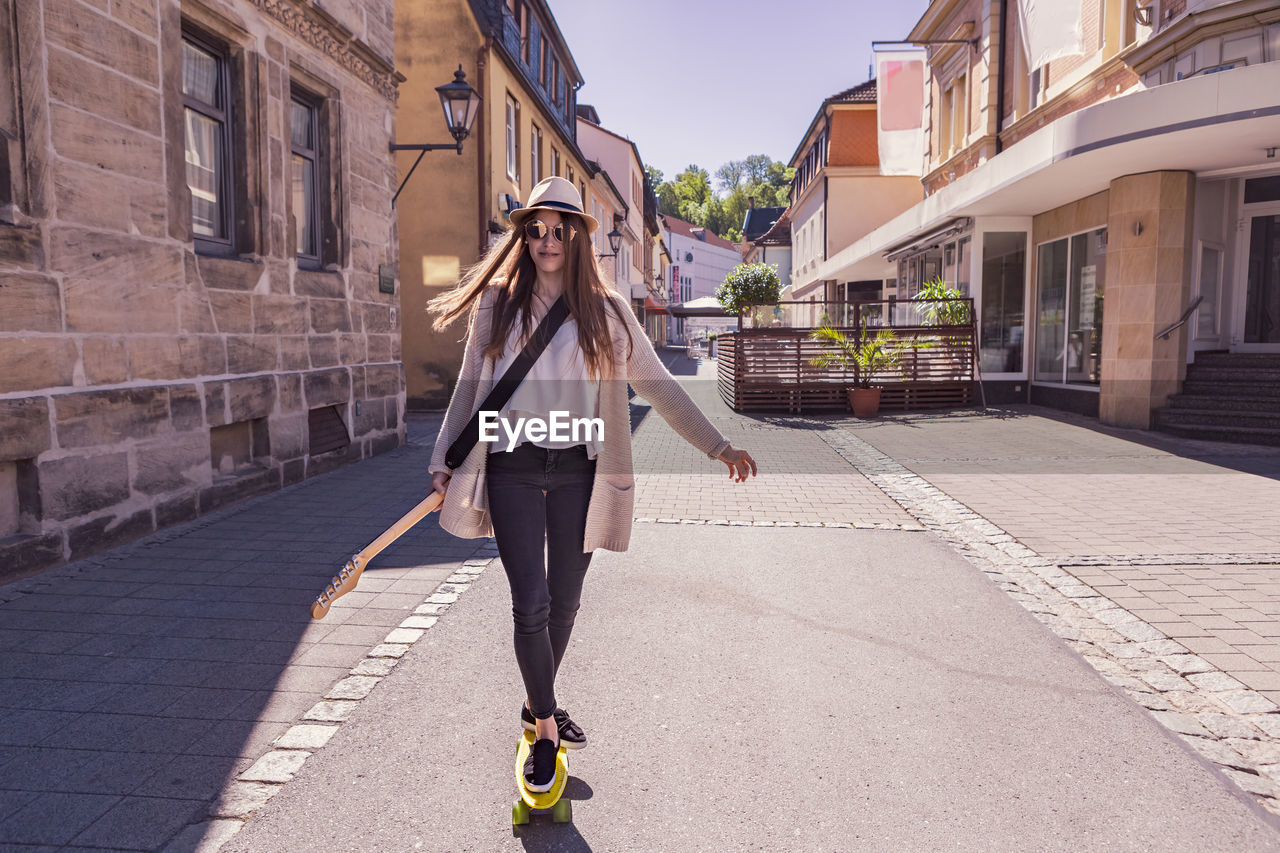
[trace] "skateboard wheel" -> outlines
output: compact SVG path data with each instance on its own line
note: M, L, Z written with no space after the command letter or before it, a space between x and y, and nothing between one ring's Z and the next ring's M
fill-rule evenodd
M517 800L512 807L512 820L513 826L524 825L529 823L530 810L527 804L521 800Z
M561 799L554 805L552 814L554 823L563 823L570 822L572 817L571 801L565 799Z

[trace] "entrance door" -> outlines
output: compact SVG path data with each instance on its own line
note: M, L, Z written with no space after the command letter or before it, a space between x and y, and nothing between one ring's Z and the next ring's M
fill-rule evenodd
M1247 277L1242 342L1248 345L1274 346L1280 351L1280 210L1249 217L1247 232L1248 248L1245 255Z
M1232 335L1232 349L1244 352L1280 352L1280 174L1244 179L1240 211L1236 282L1235 330Z

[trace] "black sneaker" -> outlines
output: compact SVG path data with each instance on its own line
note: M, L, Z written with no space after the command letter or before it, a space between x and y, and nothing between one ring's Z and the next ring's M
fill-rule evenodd
M567 712L562 709L557 708L553 715L556 721L561 741L560 745L567 749L579 749L587 746L587 740L581 728L571 720ZM536 721L529 709L522 704L521 709L521 722L524 729L536 732Z
M535 741L530 751L523 770L525 784L529 791L535 793L545 792L553 786L555 780L558 746L550 739L540 738Z

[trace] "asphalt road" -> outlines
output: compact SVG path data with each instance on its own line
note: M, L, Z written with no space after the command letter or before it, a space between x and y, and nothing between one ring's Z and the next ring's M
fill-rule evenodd
M597 552L557 694L592 742L569 757L574 823L557 826L544 817L516 833L509 822L521 691L511 648L509 594L496 562L418 643L298 776L252 818L224 850L1050 850L1279 850L1280 836L1273 821L955 553L928 533L800 528L776 529L637 524L629 553Z

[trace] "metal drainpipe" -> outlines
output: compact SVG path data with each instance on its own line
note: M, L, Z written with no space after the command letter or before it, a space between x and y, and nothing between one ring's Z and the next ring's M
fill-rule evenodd
M481 109L475 120L479 127L474 136L477 142L478 200L479 233L480 237L479 257L483 257L488 248L488 214L487 203L490 190L487 171L488 157L488 144L485 125L485 112L487 108L487 99L481 101ZM486 37L483 44L478 50L477 61L478 92L485 93L485 85L487 56L491 45L491 37Z
M999 155L1003 149L1001 135L1003 127L1004 105L1005 98L1004 91L1004 85L1006 74L1006 45L1008 0L1000 0L999 10L999 40L997 78L996 125L995 154Z

